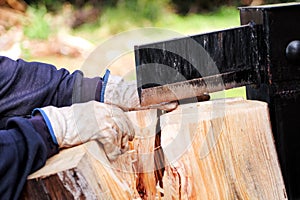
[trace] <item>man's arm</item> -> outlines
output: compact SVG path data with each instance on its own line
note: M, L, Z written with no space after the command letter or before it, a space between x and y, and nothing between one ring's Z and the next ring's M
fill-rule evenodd
M28 119L17 117L9 119L5 130L0 130L0 193L1 199L18 199L24 185L29 174L44 166L46 159L59 152L59 148L66 148L81 144L91 140L96 140L102 143L105 152L109 160L114 160L121 154L128 150L128 142L134 139L134 130L130 121L123 111L120 108L95 101L90 102L74 104L70 106L58 108L53 106L49 106L36 109L32 118Z
M0 56L0 129L3 128L8 118L15 116L29 116L34 108L52 105L58 107L68 106L74 103L86 102L92 100L100 100L100 92L102 85L101 86L102 81L100 77L88 78L83 77L83 73L78 70L72 73L63 68L58 70L55 66L49 64L37 62L26 62L20 59L16 61L10 59L6 57Z
M57 153L58 151L58 146L53 143L47 129L42 117L37 116L30 119L25 119L20 117L12 118L8 121L6 130L0 130L0 193L1 199L18 199L25 183L28 175L40 168L45 164L47 158Z

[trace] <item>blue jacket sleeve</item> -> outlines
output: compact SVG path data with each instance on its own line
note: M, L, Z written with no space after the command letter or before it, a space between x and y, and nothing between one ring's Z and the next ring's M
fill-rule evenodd
M52 105L57 107L68 106L75 103L85 102L91 100L100 100L100 95L102 83L102 79L98 77L92 78L84 78L82 72L77 70L71 74L64 68L58 70L55 66L44 63L36 62L27 62L20 59L16 61L10 59L6 57L0 56L0 199L18 199L24 185L29 174L43 166L48 157L58 152L58 147L51 148L51 140L45 124L41 123L42 119L30 118L31 113L34 108L40 108L45 106Z
M12 118L8 121L7 130L0 130L0 195L1 199L18 199L26 181L27 177L31 172L35 171L43 166L48 156L47 145L42 137L35 129L32 123L28 120L20 117Z
M72 74L64 68L58 69L54 66L49 64L38 62L27 62L21 59L15 61L6 57L0 56L0 129L2 129L9 118L15 116L29 116L34 108L42 107L52 105L57 107L68 106L74 103L86 102L92 100L100 100L99 88L101 88L102 79L100 77L90 78L85 78L82 72L78 70L72 73Z

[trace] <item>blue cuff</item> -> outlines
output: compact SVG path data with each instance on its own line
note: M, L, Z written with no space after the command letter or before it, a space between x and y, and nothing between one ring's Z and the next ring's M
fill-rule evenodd
M100 102L104 103L104 96L106 87L110 73L110 70L107 69L105 74L103 78L103 80L101 92L100 97Z
M54 143L58 145L58 143L55 135L50 121L48 117L45 112L41 109L39 108L35 108L32 112L32 117L36 112L40 112L42 116L43 117L46 124L50 133L52 139Z

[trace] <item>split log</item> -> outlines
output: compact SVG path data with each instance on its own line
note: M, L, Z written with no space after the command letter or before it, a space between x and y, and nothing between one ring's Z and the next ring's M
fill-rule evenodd
M166 159L166 170L163 178L165 199L223 199L287 199L285 188L274 144L270 123L267 104L262 102L242 100L218 100L180 106L176 111L167 114L161 117L162 134L161 139L161 143Z
M154 170L154 159L153 154L154 150L155 132L157 121L157 110L146 110L144 111L132 112L126 113L132 122L136 133L135 138L130 144L130 151L122 155L114 162L109 162L102 148L101 144L94 141L71 148L63 150L58 154L50 158L44 167L29 176L22 195L22 199L117 199L140 199L141 196L146 199L153 199L156 195Z
M139 196L135 189L135 177L131 167L131 158L130 153L122 155L117 161L110 163L105 154L101 145L95 141L93 141L82 145L63 150L58 154L49 159L43 168L29 176L22 195L22 199L100 199L134 199Z
M23 199L125 199L160 199L164 200L177 199L286 199L286 193L276 153L269 120L267 104L262 102L237 99L227 99L181 105L175 110L161 116L159 121L157 110L136 111L127 113L133 123L136 133L136 137L131 143L130 151L121 156L114 162L109 162L106 158L101 145L95 142L91 142L69 149L64 150L48 160L46 166L29 177L23 195ZM161 125L161 132L157 124Z
M133 123L136 135L132 143L134 145L130 148L134 150L134 158L133 167L137 178L136 183L136 188L139 194L142 199L155 199L156 195L156 191L155 164L155 157L156 153L155 142L157 135L156 130L157 132L158 114L157 110L154 109L152 110L134 111L126 113Z

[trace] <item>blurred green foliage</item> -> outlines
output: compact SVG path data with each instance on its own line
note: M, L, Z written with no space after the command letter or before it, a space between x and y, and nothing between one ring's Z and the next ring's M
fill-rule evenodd
M239 13L238 9L236 7L222 6L212 12L197 13L193 13L188 15L179 15L174 13L165 15L162 19L157 21L158 22L153 25L157 27L172 29L171 30L186 34L193 34L201 32L206 32L213 31L218 29L222 29L229 28L234 26L238 26L240 24Z
M173 5L174 5L177 12L178 13L184 15L191 13L197 13L205 11L213 11L221 6L236 6L234 7L241 6L247 6L251 4L252 2L256 4L259 3L264 4L285 3L298 1L296 0L183 0L185 1L179 0L172 0Z
M87 20L88 16L84 19L75 19L76 22L82 22L75 28L71 25L67 23L63 25L69 26L75 30L75 34L78 33L100 31L97 29L101 28L103 33L96 33L101 36L105 31L105 36L112 35L130 29L144 27L157 27L166 28L186 34L192 34L198 32L209 31L239 25L239 13L236 7L251 3L252 0L162 0L158 1L152 0L25 0L30 5L27 13L31 16L29 22L25 26L24 33L27 37L35 39L47 39L52 31L56 32L51 22L45 17L47 13L51 13L60 14L65 4L68 3L76 10L82 11L87 7L91 9L96 9L98 14L93 22ZM292 0L263 0L267 3L290 2ZM67 17L72 18L75 15Z
M131 0L127 1L118 1L116 5L111 7L107 7L103 11L100 17L100 24L104 26L109 25L110 33L114 34L120 31L122 31L138 26L142 26L146 25L151 26L160 19L161 16L163 16L165 9L169 2L169 0L152 1L146 0Z
M166 29L187 35L200 33L201 32L207 32L237 26L240 24L239 17L239 10L235 7L228 7L223 6L213 12L209 12L185 15L178 15L168 8L164 7L164 10L159 10L156 18L147 18L143 13L135 12L131 9L124 9L123 5L119 7L107 9L103 12L96 23L88 23L84 24L78 28L72 30L72 34L85 38L94 43L99 43L104 39L120 32L144 27L154 27Z
M226 28L239 25L239 14L237 6L243 6L251 3L251 0L161 0L157 1L153 0L25 0L29 5L27 13L30 17L24 26L24 35L30 39L47 39L54 32L63 27L54 27L48 13L61 14L63 8L65 3L69 3L76 10L82 10L87 7L99 10L99 16L97 16L97 20L92 23L84 23L73 30L73 34L85 38L93 43L97 43L105 38L117 33L134 28L147 27L156 27L165 28L185 34L192 34ZM246 98L244 87L222 92L211 94L212 99L225 97L240 96ZM264 0L264 4L275 3L280 3L300 1L300 0ZM30 53L27 49L26 55L30 58ZM60 25L73 27L66 23Z
M47 12L47 10L44 6L40 6L39 9L35 9L31 7L28 8L27 13L30 17L29 16L29 21L26 22L24 26L24 35L31 39L47 39L50 34L51 31L49 23L46 19L45 16Z
M253 0L162 0L158 1L152 0L95 0L26 0L24 1L30 5L45 5L49 9L53 11L57 9L66 2L70 3L76 7L81 8L86 5L91 5L98 8L109 7L117 7L121 5L127 6L130 8L147 9L143 12L150 17L152 17L152 12L156 12L156 10L150 8L154 8L158 5L165 5L165 3L169 3L173 5L177 13L184 14L190 13L190 12L211 11L221 6L234 6L249 5ZM300 1L298 0L259 0L262 4L282 3Z

